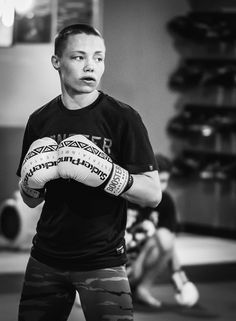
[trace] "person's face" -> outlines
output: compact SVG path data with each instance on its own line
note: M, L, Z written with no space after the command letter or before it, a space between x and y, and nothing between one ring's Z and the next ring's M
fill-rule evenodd
M170 176L171 175L167 172L160 172L159 174L161 189L163 191L167 189Z
M53 56L52 61L54 68L58 70L60 75L62 86L69 92L77 94L90 93L94 91L98 86L105 69L104 61L105 57L105 45L103 39L95 35L77 34L69 36L69 37L61 57Z

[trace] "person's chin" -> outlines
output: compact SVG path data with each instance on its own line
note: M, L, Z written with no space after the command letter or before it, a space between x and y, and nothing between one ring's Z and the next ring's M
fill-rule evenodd
M97 89L97 84L95 83L93 84L89 84L91 85L84 86L81 88L81 92L87 93L91 93Z
M88 94L93 93L96 89L96 87L90 87L88 88L81 88L77 90L77 93L80 94Z

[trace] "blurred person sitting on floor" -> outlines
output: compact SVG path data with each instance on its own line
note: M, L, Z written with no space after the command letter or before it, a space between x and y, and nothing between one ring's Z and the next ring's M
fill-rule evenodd
M143 208L135 204L128 203L126 237L127 251L129 260L127 266L128 277L136 300L152 307L159 307L163 304L151 294L151 289L162 272L167 272L173 286L175 299L179 305L191 307L197 303L199 298L199 293L197 288L188 278L181 265L176 248L177 219L175 203L167 189L172 168L172 162L165 156L157 153L156 160L158 165L162 191L162 199L159 205L155 209L149 208Z

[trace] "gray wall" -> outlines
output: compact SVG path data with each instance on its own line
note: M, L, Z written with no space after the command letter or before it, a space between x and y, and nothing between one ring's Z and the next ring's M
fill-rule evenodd
M107 69L103 81L103 87L118 98L125 101L135 107L140 113L148 129L154 150L168 154L170 153L170 142L166 135L166 122L175 113L174 106L177 99L177 94L170 91L167 87L168 78L175 68L178 63L179 57L173 46L173 40L167 32L166 27L167 21L176 15L184 13L189 10L186 1L164 0L128 0L130 1L122 0L105 0L104 13L104 34L107 44Z

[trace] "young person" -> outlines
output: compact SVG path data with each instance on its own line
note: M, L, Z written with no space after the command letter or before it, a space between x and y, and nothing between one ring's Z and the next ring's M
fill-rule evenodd
M68 319L77 290L80 296L81 304L86 320L133 320L133 309L130 288L125 267L127 260L124 236L127 216L127 200L143 206L156 207L161 199L160 182L155 159L146 129L138 113L130 106L98 90L100 80L104 72L105 48L104 40L99 32L90 25L76 24L63 28L55 38L55 50L51 59L53 67L58 71L61 85L61 94L31 114L27 123L23 140L22 153L17 173L20 178L19 186L23 200L32 208L45 201L37 227L37 232L33 239L31 254L26 270L19 308L19 320L62 321Z
M162 200L156 209L148 208L143 208L136 204L128 203L128 214L126 238L127 240L127 250L129 261L127 267L128 276L135 296L137 300L152 307L160 308L162 304L157 298L152 295L151 290L159 275L168 269L168 274L174 286L175 298L178 304L189 307L195 305L198 301L199 297L199 293L196 287L187 277L181 265L176 249L176 242L177 222L176 209L174 201L167 189L171 172L171 162L165 155L159 154L155 156L159 167L159 174L162 191Z

